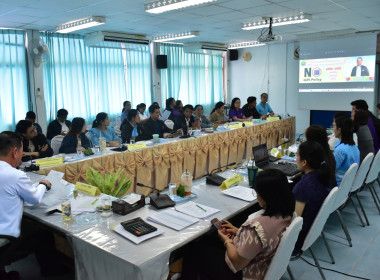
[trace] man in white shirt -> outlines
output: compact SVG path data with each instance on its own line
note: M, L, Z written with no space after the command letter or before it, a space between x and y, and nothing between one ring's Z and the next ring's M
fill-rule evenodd
M0 279L18 279L18 272L5 272L5 266L24 257L33 252L35 252L41 267L41 275L47 275L51 271L50 267L54 258L54 239L51 234L36 228L32 222L31 226L25 226L21 231L21 226L24 201L32 204L36 204L40 203L46 191L50 190L51 186L50 182L45 180L40 181L35 187L25 173L15 168L20 164L23 152L22 138L14 132L1 132L0 137L0 214Z

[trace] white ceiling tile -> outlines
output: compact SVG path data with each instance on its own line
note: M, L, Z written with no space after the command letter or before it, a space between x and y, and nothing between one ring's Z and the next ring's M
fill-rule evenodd
M248 0L231 0L233 1L229 1L222 3L217 3L218 6L220 6L236 10L240 10L257 7L260 6L269 4L268 1L262 0L254 0L256 1Z

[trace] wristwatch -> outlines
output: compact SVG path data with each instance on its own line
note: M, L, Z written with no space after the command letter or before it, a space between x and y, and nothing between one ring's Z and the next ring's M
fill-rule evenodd
M47 187L49 186L45 183L43 182L38 183L41 184L45 186L47 191L49 191L51 187Z

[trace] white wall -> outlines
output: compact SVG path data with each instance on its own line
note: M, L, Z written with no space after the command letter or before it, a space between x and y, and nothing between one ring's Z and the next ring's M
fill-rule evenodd
M259 102L261 93L266 91L269 95L269 102L275 113L286 113L296 116L296 129L297 133L303 133L305 129L309 126L310 114L310 110L298 110L298 60L293 59L294 43L288 43L286 44L272 44L264 46L243 49L239 49L239 60L228 62L228 101L230 102L233 97L239 97L244 105L248 96L256 96ZM251 61L247 62L243 60L243 54L250 51L252 57Z

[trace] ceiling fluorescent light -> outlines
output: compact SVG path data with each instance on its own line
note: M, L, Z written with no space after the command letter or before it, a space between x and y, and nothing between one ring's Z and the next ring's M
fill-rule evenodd
M156 42L162 42L176 40L185 39L199 36L199 32L195 31L190 31L192 32L187 32L175 34L171 34L160 36L153 37L153 41Z
M279 26L307 22L311 20L312 16L308 14L301 13L293 16L285 17L273 18L272 26ZM265 20L256 21L245 23L243 23L241 28L244 30L248 30L265 28L269 27L269 19L263 19Z
M249 42L245 42L229 44L228 47L228 49L233 49L246 48L251 47L262 46L266 44L262 43L261 43L257 41L251 41Z
M97 16L91 16L93 17L89 17L65 23L56 27L56 32L59 33L69 33L75 31L92 27L100 25L105 24L106 20L106 18L105 17Z
M156 13L154 14L162 13L173 10L185 8L191 6L200 5L205 3L217 1L218 0L159 0L161 1L156 1L146 4L145 5L145 11L149 13Z

